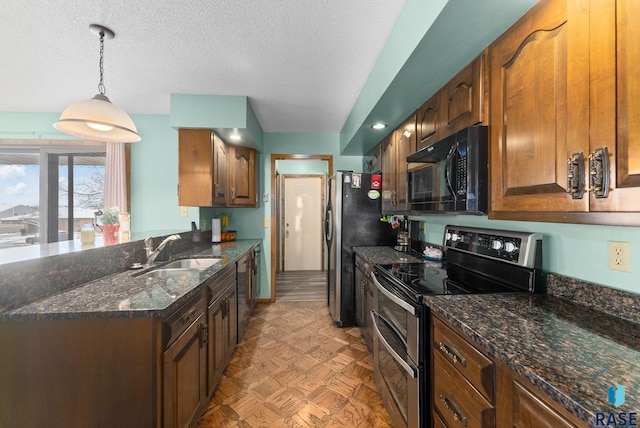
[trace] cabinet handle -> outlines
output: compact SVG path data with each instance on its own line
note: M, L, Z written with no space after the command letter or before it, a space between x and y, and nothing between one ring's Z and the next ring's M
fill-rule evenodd
M467 419L461 411L460 411L458 406L453 399L452 399L445 393L441 393L439 396L440 400L447 410L448 410L452 413L454 420L460 422L463 426L467 426Z
M187 324L191 322L192 318L194 317L198 310L198 308L197 307L193 307L188 313L183 316L181 320L183 324Z
M235 198L235 188L231 188L230 191L231 189L231 199L234 200Z
M567 162L567 187L566 192L570 194L573 199L582 199L584 194L584 156L582 152L572 153Z
M595 198L607 198L609 193L610 176L609 155L607 147L604 146L593 151L589 157L590 188L588 190L594 193Z
M219 185L220 184L216 183L214 185L214 194L215 198L218 198L219 196Z
M459 351L449 344L444 342L440 342L439 347L440 351L446 355L454 364L459 364L466 368L466 359L461 355Z
M208 325L206 324L201 324L200 327L200 347L202 347L208 343Z

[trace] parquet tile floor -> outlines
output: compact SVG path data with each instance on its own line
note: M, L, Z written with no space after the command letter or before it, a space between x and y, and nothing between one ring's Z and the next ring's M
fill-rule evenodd
M214 396L200 422L198 428L230 427L256 428L261 427L368 427L384 428L391 427L391 422L374 384L372 360L357 328L337 328L331 321L326 302L277 302L269 304L261 304L256 308L242 342L237 347L231 361L218 385Z

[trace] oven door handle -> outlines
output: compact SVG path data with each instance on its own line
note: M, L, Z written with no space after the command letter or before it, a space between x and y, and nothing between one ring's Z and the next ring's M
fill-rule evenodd
M392 293L383 286L380 283L377 279L374 272L371 272L370 275L378 290L384 294L388 298L396 304L412 314L412 315L416 316L416 310L413 306L399 298L399 297Z
M418 370L416 366L412 364L408 364L402 357L398 355L384 337L378 327L378 319L379 315L373 309L370 314L371 315L373 327L375 331L376 335L387 351L406 372L410 375L412 379L416 379Z

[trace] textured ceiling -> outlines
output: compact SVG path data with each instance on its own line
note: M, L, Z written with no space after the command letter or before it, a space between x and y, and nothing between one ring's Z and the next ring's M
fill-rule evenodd
M89 23L98 23L110 28L117 34L114 39L105 41L104 65L106 94L112 102L131 114L168 114L170 93L247 95L265 132L339 133L359 94L404 4L404 0L211 0L172 1L162 0L9 0L2 4L0 75L0 112L61 112L68 104L97 94L99 49L98 38L88 30Z

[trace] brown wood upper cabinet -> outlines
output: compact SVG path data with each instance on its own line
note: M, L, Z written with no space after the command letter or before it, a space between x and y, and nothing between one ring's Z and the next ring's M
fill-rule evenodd
M634 25L640 18L640 2L633 0L591 0L590 18L591 45L590 64L591 75L590 84L590 128L591 132L590 153L603 146L607 147L611 162L610 171L609 194L607 198L598 198L595 191L590 192L590 211L640 211L640 104L637 99L640 94L640 74L637 69L637 65L640 61L640 38ZM633 224L640 225L640 216L636 216Z
M209 129L179 129L179 166L178 170L179 180L179 187L178 198L180 206L235 206L256 207L256 153L255 149L227 144Z
M418 135L417 150L420 150L444 138L445 134L442 124L442 97L443 93L441 89L435 94L420 107L417 112L417 129Z
M640 45L630 23L640 16L640 5L630 0L609 1L605 0L542 0L490 46L491 102L490 122L491 142L491 218L601 224L640 224L640 215L623 211L640 211L640 122L640 106L632 101L640 88L640 75L630 67L640 58Z
M229 169L229 193L228 206L256 206L256 150L246 147L229 145L230 160Z
M441 89L422 105L417 112L418 150L428 146L466 127L487 122L488 94L487 52L485 51L456 75Z
M406 165L406 158L416 150L416 115L413 114L381 143L382 198L382 210L384 214L391 213L402 213L409 209L407 196Z

